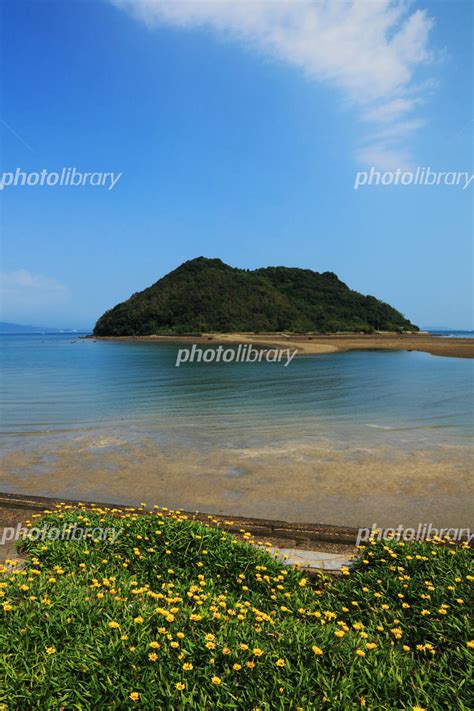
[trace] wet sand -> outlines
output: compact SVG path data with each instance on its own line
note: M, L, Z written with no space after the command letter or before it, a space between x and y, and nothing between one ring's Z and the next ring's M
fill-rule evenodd
M448 338L423 334L404 334L382 333L373 335L355 334L316 335L310 334L295 335L282 333L261 334L243 333L210 333L193 336L181 336L103 337L97 340L116 340L166 343L227 344L250 343L257 345L298 349L299 355L322 354L360 350L400 350L425 352L433 355L449 357L474 358L474 338Z
M5 492L135 505L143 501L164 506L231 516L243 516L347 526L416 526L422 522L442 527L467 527L471 523L474 486L472 474L472 446L441 446L403 451L390 445L382 445L372 448L293 442L263 447L197 449L174 445L160 446L151 438L129 441L115 437L83 435L65 442L9 453L4 457L0 489Z

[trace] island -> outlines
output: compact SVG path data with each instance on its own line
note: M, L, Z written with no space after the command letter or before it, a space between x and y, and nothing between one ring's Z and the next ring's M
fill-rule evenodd
M126 336L183 335L213 332L222 333L275 333L286 331L293 333L323 333L352 332L368 334L380 331L401 333L418 332L419 328L402 315L398 310L371 295L364 295L351 289L332 272L319 273L312 270L279 266L250 270L234 268L217 259L201 257L186 262L152 285L109 310L100 317L94 328L94 336Z

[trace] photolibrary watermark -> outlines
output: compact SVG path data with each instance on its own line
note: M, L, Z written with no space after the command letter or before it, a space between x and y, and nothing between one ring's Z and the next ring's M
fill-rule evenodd
M227 348L223 346L202 348L193 343L192 347L187 347L178 349L175 366L179 367L184 363L247 363L266 362L279 363L283 362L284 367L288 366L299 350L297 349L292 350L288 348L258 348L250 344L239 344L237 348Z
M16 542L21 540L38 541L76 541L91 540L97 542L106 542L115 543L121 533L122 529L111 527L107 528L97 527L82 527L77 524L71 525L66 523L61 527L48 526L46 524L41 527L27 527L20 523L17 526L5 527L0 531L0 546L8 542Z
M461 187L462 191L468 189L474 181L474 174L466 171L434 171L429 167L418 167L413 171L398 169L394 171L386 171L382 172L372 167L367 171L357 171L354 183L354 190L367 186L439 186L441 185Z
M356 545L372 540L399 540L406 541L449 538L448 539L456 542L465 541L470 544L474 537L469 528L439 528L434 526L430 523L419 524L417 528L404 527L401 523L397 528L382 528L373 523L371 528L360 528L358 531Z
M0 173L0 191L6 188L19 187L85 187L106 187L110 192L116 185L124 173L104 172L105 171L88 172L79 171L74 167L65 167L58 171L49 171L46 169L34 172L24 171L18 168L13 172L7 172L5 171Z

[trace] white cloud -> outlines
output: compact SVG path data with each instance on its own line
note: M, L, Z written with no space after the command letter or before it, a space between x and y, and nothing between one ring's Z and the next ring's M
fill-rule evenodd
M399 169L403 171L409 170L412 166L411 154L399 144L392 149L390 143L376 142L371 142L366 145L361 146L355 151L356 158L361 164L385 171L395 171Z
M25 269L21 268L12 272L3 272L0 276L2 286L5 290L22 288L52 292L63 292L67 291L66 287L53 278L42 276L44 275L34 275Z
M34 274L23 268L13 271L0 273L0 297L3 314L22 312L26 310L27 313L35 312L44 307L64 303L70 296L68 288L52 277Z
M381 122L391 122L412 111L417 101L416 99L398 98L391 101L386 101L380 105L371 107L364 115L364 119L368 121Z
M372 130L378 131L382 127L394 127L400 118L410 116L421 104L423 87L416 82L416 71L431 60L428 38L433 22L424 10L410 10L411 0L109 0L116 6L127 11L150 27L161 23L185 28L209 27L222 35L242 42L265 54L298 67L312 80L329 82L340 90L345 98L358 108L360 117L366 125L368 135L357 153L359 159L365 160ZM374 139L371 153L382 158L386 153L392 163L398 152L404 163L409 159L406 132L403 137L395 132L381 144L380 139Z
M425 125L425 120L413 118L383 125L376 129L361 142L356 152L356 157L359 162L368 166L373 166L382 170L395 171L398 167L402 170L408 170L413 167L410 153L407 147L409 137Z

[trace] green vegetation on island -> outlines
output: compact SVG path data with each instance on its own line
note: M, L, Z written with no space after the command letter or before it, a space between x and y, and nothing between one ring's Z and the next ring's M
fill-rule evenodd
M228 709L267 711L293 709L338 711L354 709L425 711L472 709L469 683L474 642L469 636L469 601L472 588L472 549L445 539L428 542L368 541L354 567L334 580L322 575L313 581L265 553L248 532L244 542L216 526L199 523L178 512L75 508L60 505L33 526L53 530L78 527L122 530L110 539L30 540L22 544L29 554L23 566L0 567L0 709L146 709L150 711Z
M93 333L97 336L147 336L157 334L178 334L208 332L330 332L418 331L419 329L394 308L372 296L365 296L351 289L332 272L320 273L300 268L272 267L249 270L233 268L220 260L200 257L186 262L151 286L135 294L102 315L97 322Z

